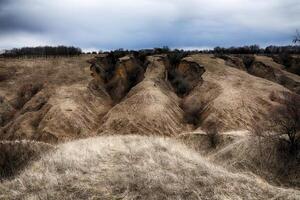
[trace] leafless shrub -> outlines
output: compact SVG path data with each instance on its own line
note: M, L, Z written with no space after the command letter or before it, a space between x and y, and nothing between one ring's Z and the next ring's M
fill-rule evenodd
M0 144L0 180L4 178L8 178L12 176L16 175L31 161L37 158L41 153L49 150L53 148L52 146L44 143L25 141L1 141Z
M19 88L17 92L17 96L13 103L15 108L18 109L22 108L27 101L28 101L43 88L43 84L39 82L34 82L32 83L28 83L24 84Z
M3 81L7 80L9 77L7 73L0 72L0 82Z
M296 94L288 92L281 92L279 100L278 100L280 104L276 106L273 107L270 113L270 116L272 123L273 128L277 131L278 135L277 135L280 140L285 142L288 143L289 147L290 153L295 153L299 151L300 135L300 96Z
M278 98L275 92L273 91L272 91L269 96L270 100L272 101L276 101L277 97Z
M272 92L270 95L270 100L277 102L277 105L272 107L269 114L270 124L269 126L262 126L258 121L253 121L252 126L252 131L255 136L259 136L259 138L264 137L268 138L270 140L276 141L276 143L281 150L282 150L287 146L289 150L289 153L294 154L299 152L300 146L300 101L300 96L294 93L286 92L288 91L284 91L279 93Z
M201 117L202 113L206 110L207 106L207 103L195 101L193 101L191 102L183 103L181 106L181 107L184 111L184 121L189 124L191 124L195 126L199 125L201 122Z
M13 68L8 68L4 69L0 69L0 82L3 81L10 79L15 73L15 69Z
M3 126L9 122L13 117L15 113L15 110L4 97L0 95L0 127Z
M293 42L295 43L299 43L300 41L300 34L298 30L296 30L296 35L294 37Z
M210 144L212 148L216 148L219 142L219 136L218 127L219 123L216 121L210 121L206 124L205 128Z

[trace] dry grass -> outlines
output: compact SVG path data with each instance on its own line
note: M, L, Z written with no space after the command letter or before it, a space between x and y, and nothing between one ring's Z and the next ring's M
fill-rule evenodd
M87 84L92 78L89 71L89 64L85 61L92 57L89 55L83 55L77 57L35 58L28 58L14 59L10 58L0 59L0 74L3 73L6 78L9 74L9 77L2 81L0 85L0 95L6 96L10 100L15 98L18 88L19 88L26 83L33 81L42 83L46 86L53 86L55 87L82 83Z
M27 102L35 95L44 88L43 84L39 82L32 82L30 83L26 83L22 85L18 89L17 93L17 97L15 98L13 102L13 106L17 109L21 109L24 105Z
M5 181L0 184L0 199L7 199L126 199L224 199L300 199L300 191L282 189L270 186L260 179L247 175L231 173L210 163L200 155L174 140L155 137L127 136L111 136L86 139L59 145L56 151L45 156L39 161L32 164L19 176L15 180Z
M239 139L234 142L229 144L210 155L209 156L212 161L225 167L235 171L251 172L263 178L269 182L273 184L280 185L284 185L287 187L293 187L299 189L300 187L300 175L299 171L300 163L299 155L292 157L287 154L288 150L289 150L288 145L281 143L277 140L273 140L267 137L259 137L247 136Z
M202 85L195 88L187 98L186 96L187 105L194 99L199 102L207 102L207 107L206 111L202 113L201 125L204 126L207 122L212 121L219 120L221 127L220 131L226 131L246 129L251 128L251 121L253 118L268 123L268 117L269 109L273 103L270 99L270 93L273 91L282 91L287 89L282 86L264 79L252 76L245 72L226 65L224 60L207 55L193 55L194 60L205 66L206 71L202 76L204 81Z

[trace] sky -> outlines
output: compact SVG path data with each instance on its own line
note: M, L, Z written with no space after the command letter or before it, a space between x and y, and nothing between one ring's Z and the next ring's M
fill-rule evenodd
M194 49L204 49L219 46L225 47L257 44L263 47L270 45L287 45L292 43L293 35L295 35L296 29L300 29L300 0L295 0L0 0L0 50L26 46L55 45L72 45L81 48L86 51L93 50L109 50L121 48L128 49L140 49L167 46L171 48Z

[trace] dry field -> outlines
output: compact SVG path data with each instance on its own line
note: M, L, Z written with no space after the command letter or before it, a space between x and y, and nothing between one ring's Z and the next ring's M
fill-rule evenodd
M278 150L275 141L254 136L252 130L253 120L265 127L270 123L269 114L270 107L279 104L272 98L272 94L283 92L297 92L299 76L285 71L281 65L277 64L270 58L257 56L251 71L247 71L240 58L232 58L231 62L211 55L202 54L185 57L173 72L169 60L163 55L147 57L145 67L130 56L123 57L114 67L114 73L110 74L103 69L111 64L101 58L97 61L93 60L93 55L84 55L76 57L43 58L27 59L0 59L0 199L158 199L300 199L300 154L289 160L283 151ZM282 82L261 76L260 69L273 69L281 75L288 77L288 82ZM211 122L215 123L218 135L209 135Z

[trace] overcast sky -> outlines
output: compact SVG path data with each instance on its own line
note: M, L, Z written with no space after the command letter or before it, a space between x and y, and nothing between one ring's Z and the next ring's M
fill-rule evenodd
M85 50L96 49L109 49L124 48L135 49L166 46L174 48L208 48L216 46L224 46L256 44L263 46L273 44L277 45L290 44L296 29L300 29L300 0L0 0L0 49L6 49L14 47L46 45L57 45L61 44L78 46Z

